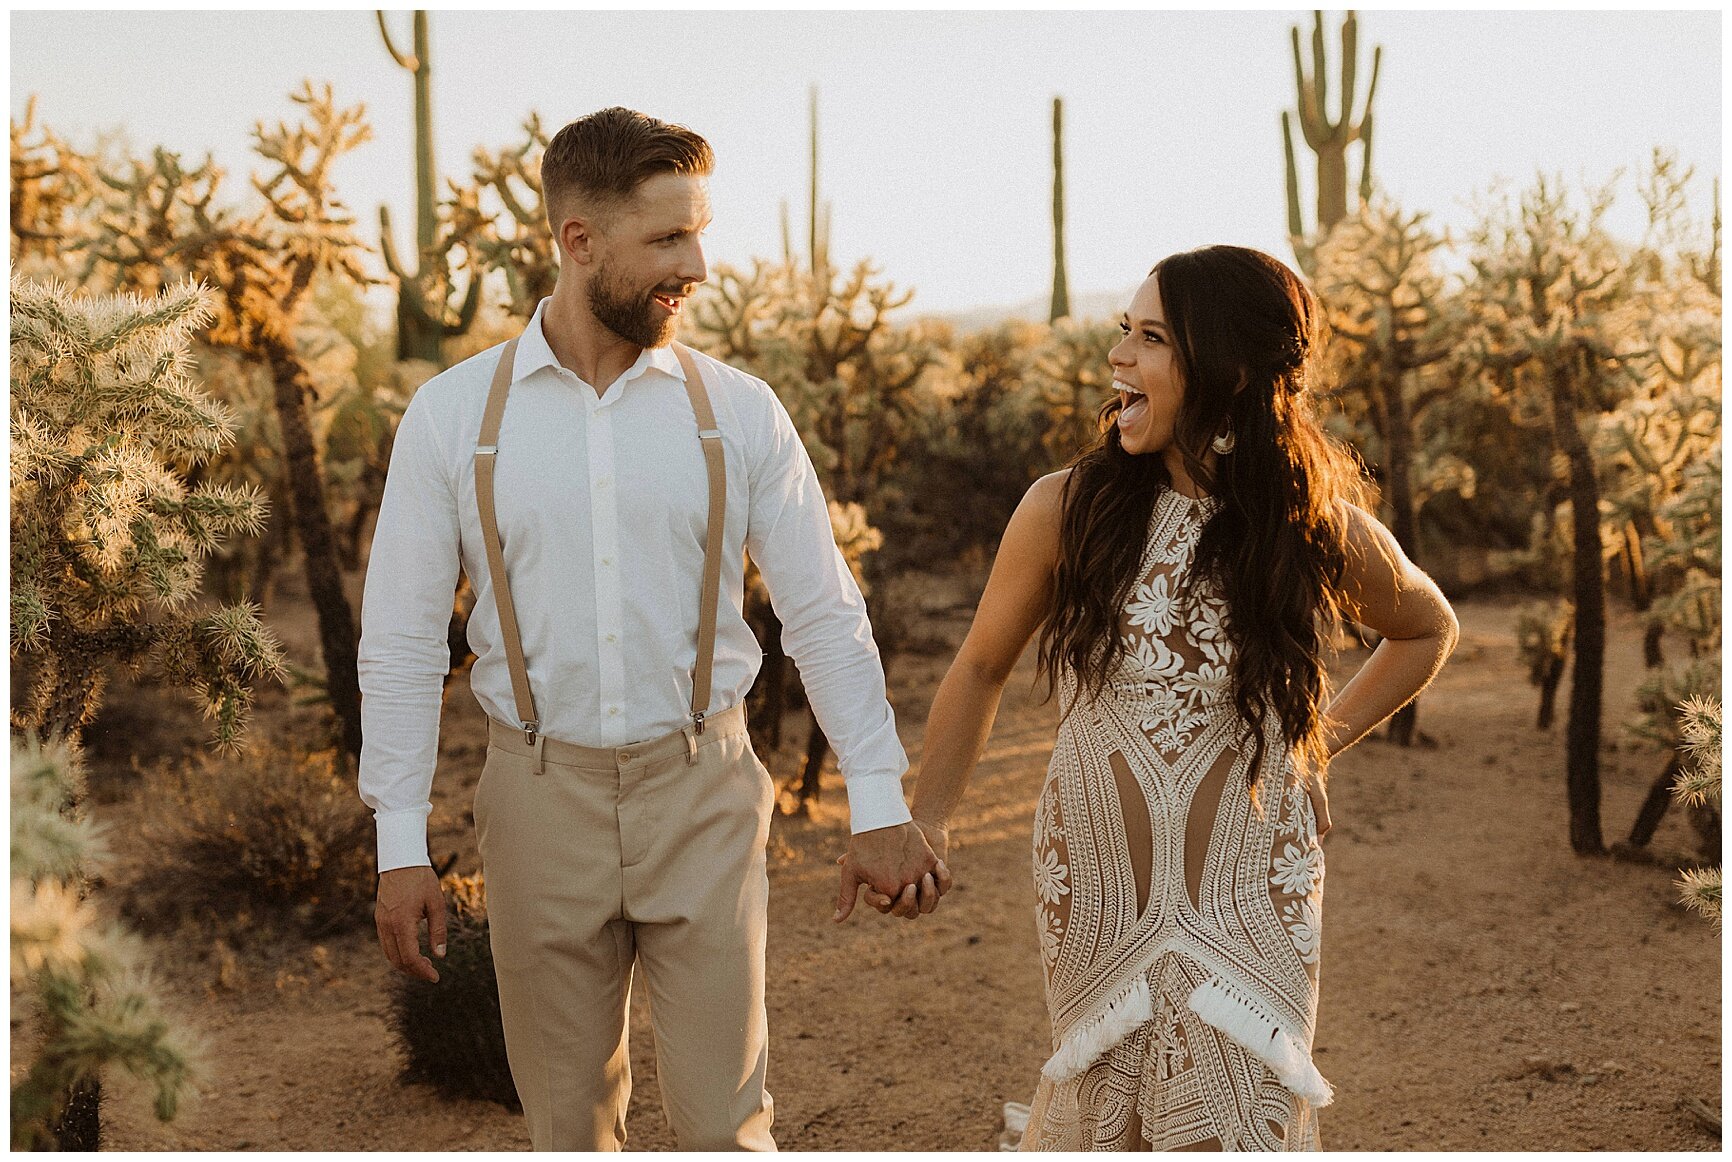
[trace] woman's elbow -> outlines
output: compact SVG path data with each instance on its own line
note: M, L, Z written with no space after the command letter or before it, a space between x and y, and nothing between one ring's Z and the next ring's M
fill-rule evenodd
M1460 634L1459 622L1450 604L1443 600L1440 604L1440 630L1442 659L1446 661L1452 656L1459 642Z
M979 690L991 692L1001 691L1008 682L1016 661L1013 657L1007 664L997 659L963 652L958 655L951 666L947 679L964 683Z

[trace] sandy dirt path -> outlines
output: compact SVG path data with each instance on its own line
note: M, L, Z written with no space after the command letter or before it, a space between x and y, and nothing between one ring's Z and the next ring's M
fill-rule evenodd
M1440 746L1406 751L1371 741L1334 764L1317 1062L1339 1095L1320 1120L1326 1149L1717 1149L1717 1143L1678 1103L1689 1096L1720 1108L1720 942L1706 924L1675 906L1670 868L1572 856L1567 848L1560 726L1545 734L1531 728L1536 699L1515 657L1513 605L1474 601L1459 608L1464 631L1458 654L1423 705L1422 726ZM1055 713L1031 697L1032 662L1024 659L958 819L951 862L960 884L938 913L911 924L863 911L842 927L829 920L843 833L841 785L832 779L812 819L779 819L773 831L769 960L772 1088L779 1144L790 1149L992 1150L1003 1101L1027 1099L1048 1049L1028 855L1033 806L1050 748ZM518 1149L528 1144L519 1116L487 1103L442 1101L424 1087L400 1085L383 1020L388 973L369 932L323 942L272 941L247 951L223 974L210 950L183 936L151 942L169 1009L204 1040L206 1073L179 1120L160 1126L131 1082L111 1082L106 1146L125 1149ZM1642 669L1634 624L1615 621L1607 677L1604 817L1608 841L1623 835L1662 760L1621 731ZM466 811L481 750L481 716L465 692L451 699L432 829L435 855L458 850L465 870L475 865ZM642 996L635 1002L630 1149L668 1149ZM903 737L917 760L926 704L950 655L898 658L891 673ZM1683 859L1695 840L1678 811L1670 814L1653 847ZM965 606L934 613L931 632L955 644L967 627ZM124 822L124 803L104 809ZM1343 674L1366 655L1344 657Z

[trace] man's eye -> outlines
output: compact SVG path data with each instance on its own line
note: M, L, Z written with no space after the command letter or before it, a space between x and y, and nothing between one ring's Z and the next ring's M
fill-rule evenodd
M1120 322L1118 325L1122 335L1129 335L1131 328L1125 322Z

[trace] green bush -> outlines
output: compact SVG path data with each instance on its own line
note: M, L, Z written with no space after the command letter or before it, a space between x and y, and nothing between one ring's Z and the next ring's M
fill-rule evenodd
M399 975L394 981L389 1019L392 1034L405 1061L402 1077L405 1081L432 1085L441 1096L493 1101L515 1110L521 1108L509 1069L485 908L485 893L482 875L446 877L444 883L452 904L447 917L447 955L436 963L441 978L436 984Z

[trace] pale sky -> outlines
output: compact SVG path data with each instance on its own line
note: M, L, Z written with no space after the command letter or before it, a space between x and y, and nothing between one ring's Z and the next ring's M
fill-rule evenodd
M466 176L473 147L517 142L524 115L537 109L550 129L596 108L619 103L698 129L715 147L714 222L705 245L712 266L780 254L779 202L789 201L797 246L803 249L808 85L820 84L821 188L833 205L832 257L844 265L869 255L894 282L917 289L914 310L950 311L1043 298L1051 286L1050 98L1065 97L1067 248L1072 296L1131 287L1165 253L1215 241L1258 246L1288 260L1279 113L1295 102L1288 27L1302 22L1308 64L1310 11L898 12L487 12L433 10L431 26L437 162L443 174ZM1661 145L1696 167L1693 208L1706 221L1710 180L1721 172L1721 13L1427 11L1360 11L1360 94L1369 80L1371 44L1385 48L1375 110L1374 177L1407 208L1428 210L1442 227L1465 224L1469 200L1499 176L1525 185L1540 170L1597 183L1626 170L1613 229L1634 238L1642 227L1633 177ZM386 55L371 10L290 12L14 12L11 16L11 113L36 93L40 119L83 146L99 131L122 127L139 150L159 143L193 158L213 150L238 198L256 164L248 146L253 123L293 116L288 94L306 77L333 84L340 104L365 103L375 137L336 168L337 188L376 242L378 204L390 203L402 246L413 219L412 80ZM408 50L408 13L392 15L398 46ZM1338 13L1328 15L1332 77L1336 75ZM1302 190L1313 190L1308 152L1299 141Z

